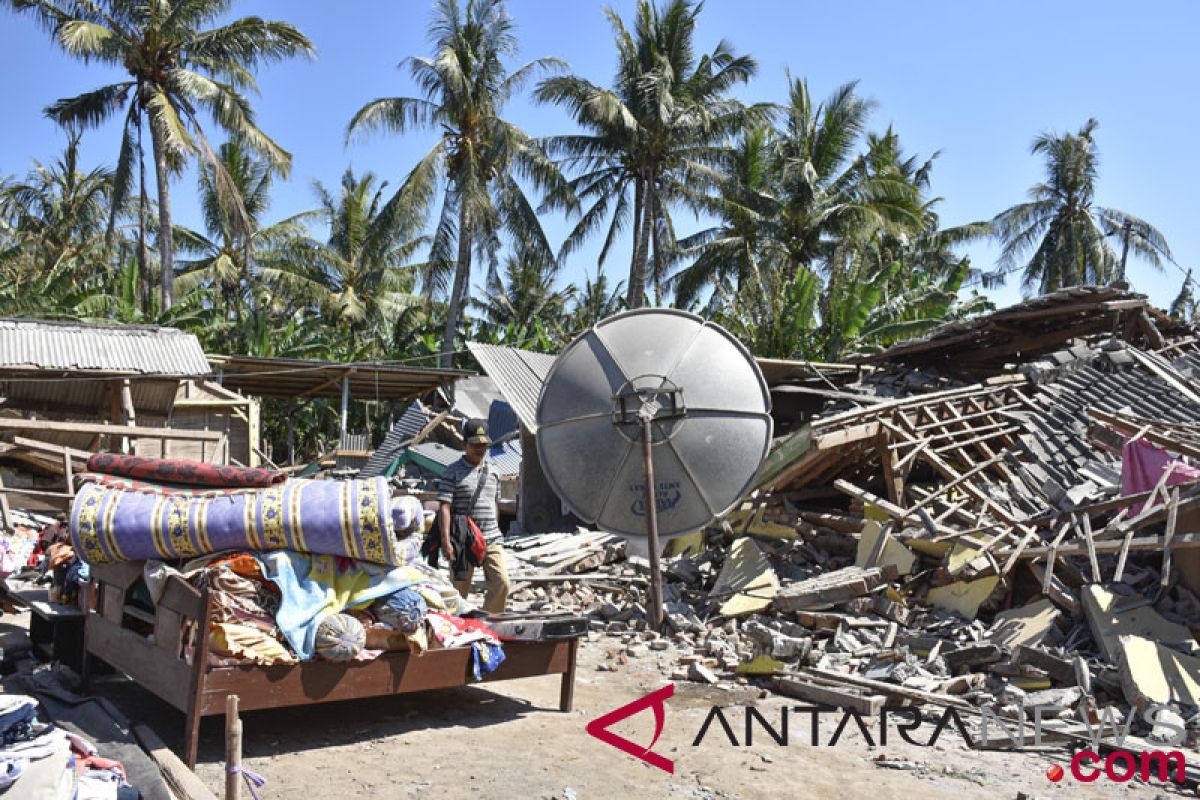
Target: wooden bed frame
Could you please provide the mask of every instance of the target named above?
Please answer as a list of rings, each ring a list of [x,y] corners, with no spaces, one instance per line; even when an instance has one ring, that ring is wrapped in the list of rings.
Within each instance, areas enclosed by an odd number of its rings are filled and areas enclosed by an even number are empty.
[[[385,653],[372,661],[342,663],[310,661],[292,665],[262,666],[250,664],[209,665],[208,636],[196,636],[195,657],[189,665],[184,631],[207,629],[196,626],[209,618],[209,596],[176,576],[170,577],[153,616],[127,603],[125,594],[141,576],[141,563],[128,563],[92,569],[94,599],[86,616],[83,678],[89,680],[93,658],[103,661],[187,715],[183,759],[189,767],[195,767],[201,718],[224,714],[228,695],[238,695],[240,710],[259,710],[471,685],[472,649],[465,647],[429,650],[419,655],[402,652]],[[561,674],[560,711],[572,710],[578,639],[504,642],[505,661],[483,681]],[[153,634],[145,637],[125,624],[133,619],[153,628]]]

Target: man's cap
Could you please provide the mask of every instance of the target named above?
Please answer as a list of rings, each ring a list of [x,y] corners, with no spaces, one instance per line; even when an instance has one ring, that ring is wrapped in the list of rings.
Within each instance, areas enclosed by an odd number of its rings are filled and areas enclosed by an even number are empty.
[[[487,421],[482,419],[471,419],[467,421],[464,429],[464,433],[467,443],[474,444],[491,444]]]

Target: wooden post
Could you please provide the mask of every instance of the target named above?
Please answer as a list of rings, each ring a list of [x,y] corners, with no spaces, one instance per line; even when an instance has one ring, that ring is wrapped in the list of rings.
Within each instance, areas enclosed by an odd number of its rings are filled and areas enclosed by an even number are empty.
[[[1175,535],[1177,523],[1177,518],[1180,495],[1180,489],[1176,488],[1171,491],[1164,539],[1162,569],[1161,571],[1160,586],[1165,589],[1169,586],[1172,566],[1172,541]]]
[[[340,435],[345,438],[347,431],[348,407],[349,401],[349,372],[342,377],[341,415],[340,420]]]
[[[68,495],[74,497],[73,476],[73,463],[71,453],[69,449],[64,449],[63,455],[64,477],[66,485],[66,491]]]
[[[130,379],[122,379],[120,393],[122,415],[122,421],[125,426],[136,427],[136,413],[132,398]],[[122,437],[121,444],[121,452],[128,454],[136,444],[127,437]]]
[[[121,379],[109,380],[110,396],[110,403],[108,423],[114,427],[121,424]],[[107,449],[111,452],[118,452],[121,448],[120,439],[109,431],[107,445]]]
[[[0,477],[0,522],[5,530],[11,532],[14,527],[11,520],[11,513],[8,500],[4,490],[4,485],[2,477]]]
[[[225,738],[226,746],[225,800],[239,800],[242,780],[241,767],[242,745],[242,723],[238,716],[238,695],[232,694],[226,697],[226,734]]]
[[[288,465],[293,466],[296,462],[295,415],[296,411],[294,401],[289,401],[289,412],[287,416],[287,435],[288,457]]]

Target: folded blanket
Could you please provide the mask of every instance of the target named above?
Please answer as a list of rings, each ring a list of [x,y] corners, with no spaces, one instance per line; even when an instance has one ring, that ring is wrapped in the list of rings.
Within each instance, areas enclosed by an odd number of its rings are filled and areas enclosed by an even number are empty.
[[[216,494],[171,493],[86,483],[79,490],[72,504],[70,531],[75,551],[91,564],[152,559],[184,559],[225,550],[284,550],[341,556],[393,566],[404,562],[393,534],[390,492],[385,478],[350,481],[293,480],[263,489],[245,489]]]
[[[87,471],[166,483],[221,487],[264,488],[281,483],[287,478],[282,472],[263,469],[216,465],[181,459],[161,459],[102,453],[92,455],[87,462]]]

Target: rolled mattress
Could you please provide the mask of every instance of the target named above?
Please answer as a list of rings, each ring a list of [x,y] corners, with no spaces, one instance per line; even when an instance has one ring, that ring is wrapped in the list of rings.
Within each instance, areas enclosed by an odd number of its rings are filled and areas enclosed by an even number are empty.
[[[385,478],[352,481],[294,480],[266,488],[191,492],[170,492],[86,482],[73,500],[70,527],[74,547],[85,561],[95,564],[152,559],[184,559],[229,549],[286,550],[340,556],[394,566],[404,563],[397,550],[390,511],[391,495]]]

